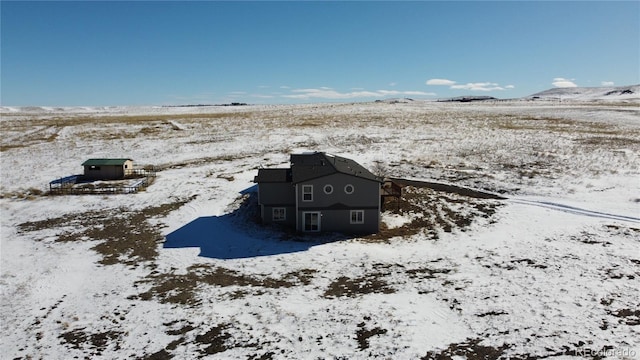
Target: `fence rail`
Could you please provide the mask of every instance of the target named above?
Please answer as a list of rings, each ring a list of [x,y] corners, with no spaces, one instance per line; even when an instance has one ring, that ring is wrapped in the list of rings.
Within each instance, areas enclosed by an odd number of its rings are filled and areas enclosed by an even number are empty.
[[[125,174],[125,179],[117,180],[101,180],[96,184],[94,180],[85,178],[84,175],[74,175],[61,178],[54,180],[49,183],[49,193],[55,195],[72,195],[95,194],[101,195],[114,194],[132,194],[144,189],[153,183],[156,176],[156,168],[147,166],[143,168],[136,168],[128,170]],[[121,182],[129,180],[127,184]]]
[[[125,177],[155,177],[157,171],[155,167],[153,166],[144,166],[146,167],[142,167],[130,169],[126,169],[125,172]]]

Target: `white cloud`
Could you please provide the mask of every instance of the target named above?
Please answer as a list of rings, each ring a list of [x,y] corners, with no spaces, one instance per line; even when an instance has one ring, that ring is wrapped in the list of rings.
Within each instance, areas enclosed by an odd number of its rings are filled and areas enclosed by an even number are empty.
[[[448,86],[450,86],[456,84],[456,82],[451,80],[445,79],[430,79],[426,81],[427,86],[428,85]]]
[[[371,92],[363,91],[355,91],[347,93],[341,93],[329,88],[323,87],[318,89],[295,89],[291,91],[294,94],[287,95],[283,95],[284,98],[301,99],[319,98],[326,99],[344,99],[362,97],[372,97],[377,95]]]
[[[615,85],[613,81],[602,81],[601,84],[603,86],[613,86]]]
[[[375,92],[381,96],[403,96],[407,95],[416,96],[435,96],[436,94],[432,92],[412,91],[406,91],[386,90],[378,90]]]
[[[293,94],[283,95],[283,97],[293,99],[310,99],[314,98],[327,99],[342,99],[365,98],[393,96],[434,96],[434,93],[430,93],[418,91],[381,90],[373,91],[360,90],[347,92],[339,92],[331,88],[322,87],[317,89],[295,89],[290,91]]]
[[[451,86],[451,89],[459,89],[473,91],[487,91],[506,90],[497,83],[485,82],[481,83],[471,83],[456,85]]]
[[[502,86],[497,83],[489,82],[469,83],[463,84],[459,84],[455,81],[446,79],[430,79],[426,81],[426,85],[449,86],[450,89],[458,90],[479,91],[502,91],[508,89],[513,89],[516,87],[514,85],[510,85]]]
[[[575,79],[555,78],[554,77],[552,84],[554,86],[560,88],[564,88],[577,87],[577,85],[573,82]]]
[[[396,82],[392,82],[388,84],[390,87],[394,87],[398,84]]]
[[[394,90],[377,90],[377,94],[378,93],[381,95],[386,96],[401,95],[402,92]]]
[[[259,98],[266,99],[274,98],[276,96],[272,95],[256,94],[252,94],[251,96],[255,98]]]
[[[436,96],[436,93],[431,92],[413,91],[406,91],[402,92],[403,95],[416,96]]]

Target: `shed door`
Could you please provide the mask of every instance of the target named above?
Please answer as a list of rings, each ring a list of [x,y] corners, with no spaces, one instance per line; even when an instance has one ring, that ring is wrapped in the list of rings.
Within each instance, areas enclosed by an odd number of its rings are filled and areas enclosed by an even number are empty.
[[[303,226],[304,232],[319,232],[320,230],[320,212],[304,212],[303,215]]]

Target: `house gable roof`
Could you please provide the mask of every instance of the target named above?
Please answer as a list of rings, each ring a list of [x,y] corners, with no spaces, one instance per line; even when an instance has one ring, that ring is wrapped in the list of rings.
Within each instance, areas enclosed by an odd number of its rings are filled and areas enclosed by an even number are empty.
[[[374,175],[368,170],[353,160],[337,156],[327,154],[323,152],[314,152],[316,153],[298,154],[291,154],[292,183],[297,183],[306,181],[338,173],[357,177],[382,183],[382,179]]]
[[[285,168],[273,168],[271,169],[267,168],[263,168],[258,170],[258,175],[254,179],[254,183],[288,183],[292,182],[291,169]]]
[[[133,161],[132,159],[124,158],[92,158],[94,159],[89,159],[82,163],[83,166],[121,166],[125,164],[125,162],[129,161]]]

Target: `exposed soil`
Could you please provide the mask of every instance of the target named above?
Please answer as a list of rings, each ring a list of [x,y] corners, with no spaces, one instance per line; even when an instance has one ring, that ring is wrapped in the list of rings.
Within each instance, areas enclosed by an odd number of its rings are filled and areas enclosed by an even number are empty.
[[[365,237],[363,241],[386,241],[395,237],[409,237],[416,234],[421,233],[432,239],[438,239],[440,232],[466,231],[475,220],[486,219],[490,222],[498,207],[504,204],[498,199],[488,199],[474,196],[462,195],[455,192],[434,189],[427,187],[404,186],[403,195],[400,199],[387,198],[383,208],[391,214],[405,215],[413,217],[410,222],[395,228],[382,227],[379,233]]]
[[[164,216],[184,205],[190,200],[179,200],[174,202],[142,209],[137,211],[121,208],[112,210],[94,211],[68,214],[64,216],[20,223],[17,227],[23,232],[35,232],[48,229],[59,229],[56,241],[63,242],[96,240],[100,242],[92,248],[102,256],[100,264],[109,265],[120,263],[134,267],[144,264],[151,265],[157,256],[159,244],[164,240],[159,228],[148,221],[153,218]]]
[[[358,325],[358,329],[356,332],[356,339],[358,343],[358,347],[360,351],[365,350],[369,348],[369,339],[374,336],[386,334],[388,330],[378,327],[367,329],[365,323],[363,322]]]
[[[148,300],[155,299],[162,303],[170,303],[194,306],[201,303],[201,299],[196,296],[197,291],[200,286],[207,285],[218,287],[226,287],[235,286],[243,288],[230,293],[231,298],[236,299],[251,295],[258,295],[264,289],[275,289],[309,285],[316,271],[308,269],[288,273],[280,278],[273,277],[266,275],[247,275],[233,270],[207,265],[193,265],[187,268],[186,274],[162,273],[153,272],[143,280],[136,283],[140,285],[151,284],[150,290],[128,298],[134,300]]]

